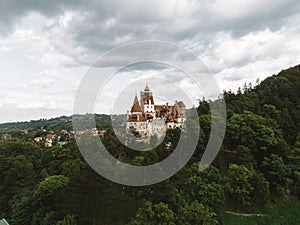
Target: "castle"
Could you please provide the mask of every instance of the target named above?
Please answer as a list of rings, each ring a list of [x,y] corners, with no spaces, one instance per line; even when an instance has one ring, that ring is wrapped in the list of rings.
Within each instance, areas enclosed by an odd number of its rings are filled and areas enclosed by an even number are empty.
[[[126,127],[126,134],[131,134],[132,133],[142,138],[149,137],[155,135],[158,137],[163,137],[167,129],[172,128],[177,128],[184,129],[185,127],[186,117],[185,113],[186,107],[183,101],[178,101],[176,100],[174,105],[170,105],[167,103],[164,105],[155,105],[154,98],[152,93],[149,88],[148,83],[144,90],[140,92],[140,102],[136,94],[133,104],[131,108],[131,112],[128,116]]]

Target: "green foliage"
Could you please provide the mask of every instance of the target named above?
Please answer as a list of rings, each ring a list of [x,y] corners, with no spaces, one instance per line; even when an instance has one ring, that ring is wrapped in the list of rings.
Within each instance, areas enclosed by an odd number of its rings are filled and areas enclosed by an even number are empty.
[[[283,158],[277,155],[271,153],[270,157],[265,157],[262,163],[263,168],[264,168],[267,179],[271,182],[271,188],[279,194],[282,195],[288,195],[290,192],[290,185],[292,184],[293,180],[290,179],[291,174],[291,170],[289,166],[284,162]]]
[[[68,215],[62,220],[57,222],[56,225],[77,225],[77,223],[75,218],[76,217],[72,215]]]
[[[32,216],[34,214],[34,210],[32,206],[33,205],[32,201],[32,197],[30,191],[31,190],[23,190],[25,191],[19,193],[15,198],[13,202],[12,208],[12,212],[10,224],[13,225],[26,225],[31,224]]]
[[[255,188],[251,185],[250,180],[252,175],[250,170],[245,167],[245,166],[241,165],[241,166],[234,164],[230,164],[228,173],[226,186],[227,190],[233,197],[237,199],[237,204],[239,209],[240,206],[247,206],[251,205],[251,192],[253,192]]]
[[[34,214],[31,223],[33,225],[51,225],[56,223],[57,215],[55,211],[46,212],[44,208],[41,208]]]
[[[223,206],[225,197],[224,196],[224,190],[223,186],[224,182],[218,169],[212,166],[202,172],[199,169],[199,163],[194,163],[191,167],[186,170],[186,176],[180,189],[182,194],[186,200],[191,202],[195,200],[216,210],[220,210]]]
[[[248,111],[246,111],[242,114],[235,114],[228,120],[227,129],[227,133],[228,135],[226,140],[229,147],[230,146],[235,147],[241,145],[247,146],[249,148],[257,151],[260,150],[265,150],[272,146],[276,145],[281,137],[277,135],[280,133],[275,129],[277,128],[272,127],[272,121],[263,117]]]
[[[33,197],[36,201],[40,202],[47,201],[50,199],[53,201],[59,200],[62,196],[64,188],[68,185],[69,181],[70,180],[66,177],[62,175],[56,175],[48,177],[46,179],[39,184],[36,190],[33,195]]]
[[[175,218],[174,213],[173,211],[169,209],[168,205],[163,203],[155,204],[153,206],[152,202],[148,201],[144,204],[144,206],[140,208],[137,212],[136,216],[127,224],[130,225],[151,225],[155,224],[166,225],[175,225]]]
[[[221,151],[211,167],[202,172],[199,171],[199,164],[210,134],[212,116],[217,116],[209,109],[209,104],[218,104],[218,101],[201,100],[197,109],[200,121],[188,121],[187,125],[193,128],[200,122],[201,130],[195,155],[182,171],[164,182],[146,187],[125,187],[111,182],[101,177],[90,168],[83,159],[74,140],[63,137],[69,143],[62,147],[46,148],[34,142],[33,137],[44,136],[48,134],[38,129],[42,127],[61,135],[61,130],[72,130],[71,117],[63,117],[51,119],[17,123],[0,124],[0,133],[11,133],[14,140],[0,140],[0,217],[6,217],[11,225],[79,225],[94,224],[101,225],[112,224],[116,225],[131,224],[169,224],[173,225],[206,224],[222,224],[224,218],[224,224],[299,224],[299,206],[297,202],[290,205],[287,201],[291,199],[299,199],[300,193],[300,65],[270,77],[255,86],[247,83],[235,93],[231,91],[225,91],[222,96],[226,103],[228,120],[226,136]],[[112,129],[110,115],[96,115],[96,125],[98,129],[106,129],[106,134],[101,140],[111,154],[118,159],[126,163],[143,166],[154,164],[167,158],[174,150],[182,133],[179,129],[169,129],[162,143],[154,149],[143,152],[133,151],[121,144]],[[237,209],[246,212],[261,209],[261,205],[270,205],[273,201],[275,205],[265,211],[266,217],[239,216],[225,213],[229,206],[225,204],[225,197],[227,202],[234,202]],[[27,128],[30,134],[24,135],[19,131]],[[157,140],[157,136],[149,140],[153,145]],[[87,134],[88,139],[98,138]],[[82,118],[92,116],[83,114]],[[149,147],[145,143],[145,150]]]
[[[196,224],[211,225],[219,224],[219,222],[217,218],[217,214],[212,210],[208,207],[206,207],[202,204],[197,201],[193,201],[193,202],[189,204],[185,204],[184,206],[179,209],[178,214],[176,214],[176,224],[181,225],[192,225]]]
[[[231,195],[233,199],[236,199],[237,203],[237,208],[243,207],[243,208],[251,206],[256,200],[261,199],[265,199],[269,194],[269,183],[266,181],[261,173],[257,173],[254,169],[250,169],[243,165],[229,164],[229,169],[227,173],[226,184],[226,189]]]

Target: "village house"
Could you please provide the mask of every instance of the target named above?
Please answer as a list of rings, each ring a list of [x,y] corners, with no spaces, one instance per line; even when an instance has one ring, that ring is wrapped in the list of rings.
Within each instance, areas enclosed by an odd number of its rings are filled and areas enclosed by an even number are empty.
[[[10,134],[3,134],[2,137],[2,139],[8,140],[12,139],[12,135]]]
[[[25,130],[21,130],[20,132],[25,135],[29,134],[28,133],[28,130],[26,128]]]

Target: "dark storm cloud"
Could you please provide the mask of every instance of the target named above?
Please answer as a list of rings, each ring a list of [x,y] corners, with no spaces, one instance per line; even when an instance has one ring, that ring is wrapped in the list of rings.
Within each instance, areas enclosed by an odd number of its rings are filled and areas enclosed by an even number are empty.
[[[146,39],[160,39],[170,41],[180,41],[193,38],[200,35],[203,39],[210,38],[210,34],[219,31],[228,31],[235,35],[244,35],[250,32],[267,27],[271,29],[278,29],[282,26],[282,22],[284,18],[298,12],[300,4],[298,0],[258,1],[249,1],[246,4],[241,1],[177,1],[125,1],[121,0],[115,1],[103,1],[89,0],[85,1],[75,0],[66,0],[62,1],[56,0],[51,1],[29,0],[25,1],[7,0],[1,0],[0,17],[0,24],[1,34],[4,34],[13,29],[14,25],[21,18],[29,12],[36,11],[49,17],[61,14],[65,10],[75,10],[87,12],[86,20],[72,28],[71,31],[77,44],[86,48],[95,53],[102,52],[127,41]],[[182,2],[186,3],[181,7]]]
[[[214,1],[208,0],[171,1],[146,0],[134,1],[116,0],[108,1],[90,0],[84,1],[78,0],[50,1],[30,0],[26,1],[6,0],[0,0],[0,34],[4,35],[14,30],[18,22],[30,12],[37,12],[49,18],[54,18],[63,14],[67,11],[75,11],[78,15],[83,14],[82,20],[71,20],[69,28],[64,28],[60,31],[72,39],[72,45],[66,43],[58,37],[54,35],[50,41],[52,46],[64,55],[70,57],[79,65],[89,65],[107,51],[123,43],[149,39],[170,41],[198,51],[200,56],[205,55],[216,73],[227,67],[238,68],[259,60],[264,60],[266,57],[280,55],[281,48],[274,46],[280,44],[275,41],[273,45],[261,52],[259,44],[248,45],[248,49],[232,51],[232,49],[241,47],[235,44],[240,38],[265,29],[275,32],[287,26],[292,26],[288,20],[300,11],[300,2],[296,0],[272,0],[260,1],[256,0],[248,1],[226,0],[228,1],[218,0]],[[129,51],[104,60],[100,66],[107,67],[122,65]],[[136,55],[147,57],[142,49],[134,49]],[[223,40],[221,33],[229,34],[231,39]],[[72,51],[73,46],[83,48],[80,52]],[[222,42],[229,42],[229,47],[224,48]],[[144,64],[144,70],[151,70],[148,64]],[[236,74],[234,79],[239,79],[240,74]],[[142,70],[143,64],[137,69]],[[252,42],[251,37],[248,42]],[[226,55],[227,50],[229,55]]]
[[[159,2],[141,2],[134,4],[122,4],[124,1],[114,1],[109,5],[96,5],[90,4],[91,8],[88,9],[90,14],[83,23],[77,25],[72,31],[75,42],[84,47],[94,54],[97,55],[118,45],[130,41],[149,39],[159,39],[174,42],[178,42],[188,40],[194,40],[209,43],[214,34],[221,31],[229,32],[235,37],[239,37],[260,29],[268,28],[271,30],[276,30],[284,26],[284,19],[292,14],[299,12],[300,1],[292,0],[285,1],[272,1],[256,2],[259,4],[251,5],[247,8],[240,3],[233,3],[228,7],[221,9],[221,4],[208,3],[205,1],[199,1],[193,5],[193,1],[186,3],[191,5],[187,7],[186,12],[178,10],[171,11]],[[203,8],[201,2],[206,2]]]

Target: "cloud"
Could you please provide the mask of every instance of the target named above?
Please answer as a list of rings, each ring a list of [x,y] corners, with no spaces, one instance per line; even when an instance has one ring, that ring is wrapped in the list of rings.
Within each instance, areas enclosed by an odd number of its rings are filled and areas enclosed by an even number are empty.
[[[177,0],[161,1],[155,0],[150,2],[145,0],[126,2],[119,0],[107,1],[54,1],[50,3],[32,0],[22,4],[17,1],[4,1],[5,6],[0,14],[6,22],[5,29],[1,29],[3,34],[8,28],[12,30],[15,24],[29,25],[31,32],[36,32],[40,19],[31,15],[38,14],[43,15],[44,19],[52,22],[44,23],[49,25],[43,27],[47,32],[43,35],[52,47],[53,59],[50,51],[44,56],[43,61],[52,61],[64,55],[63,63],[70,65],[80,62],[89,64],[90,60],[102,54],[106,51],[118,45],[131,41],[150,39],[157,39],[169,41],[182,42],[189,40],[199,41],[205,39],[209,39],[217,32],[228,32],[236,36],[242,36],[249,33],[267,28],[271,30],[277,30],[282,28],[286,18],[299,13],[300,1],[292,0],[280,0],[275,2],[270,0],[262,2],[257,0],[245,1],[230,0],[225,2],[220,0],[214,1],[203,1]]]
[[[111,49],[126,43],[148,39],[161,40],[173,42],[193,52],[198,60],[207,65],[219,82],[221,89],[230,89],[235,90],[246,81],[254,82],[258,78],[262,79],[283,69],[300,63],[300,26],[298,22],[300,18],[300,2],[296,0],[261,1],[255,0],[244,1],[232,0],[225,1],[221,0],[169,0],[163,1],[155,0],[125,1],[121,0],[103,1],[92,0],[82,1],[77,0],[51,1],[27,0],[29,1],[0,0],[1,5],[0,12],[0,60],[5,59],[1,65],[3,74],[7,75],[0,91],[0,106],[11,104],[10,108],[35,109],[45,109],[50,105],[48,110],[71,111],[76,88],[87,69],[95,60]],[[172,82],[187,89],[194,98],[200,94],[192,88],[190,82],[168,67],[157,64],[142,63],[124,69],[124,73],[134,71],[135,77],[128,81],[133,82],[137,79],[146,79],[148,74],[168,74]],[[107,59],[100,65],[103,70],[121,66],[129,53],[146,58],[148,53],[143,47],[136,49],[128,49],[120,54]],[[190,64],[190,70],[199,74],[197,61]],[[174,52],[166,50],[157,54],[167,55]],[[108,93],[119,91],[112,87]],[[177,60],[189,60],[184,56]],[[12,111],[7,110],[7,116]]]
[[[4,123],[5,122],[32,120],[36,119],[56,117],[64,115],[68,115],[71,113],[70,112],[64,109],[58,108],[53,109],[46,107],[39,107],[37,108],[32,106],[26,107],[16,107],[15,105],[9,104],[0,104],[0,121]]]

